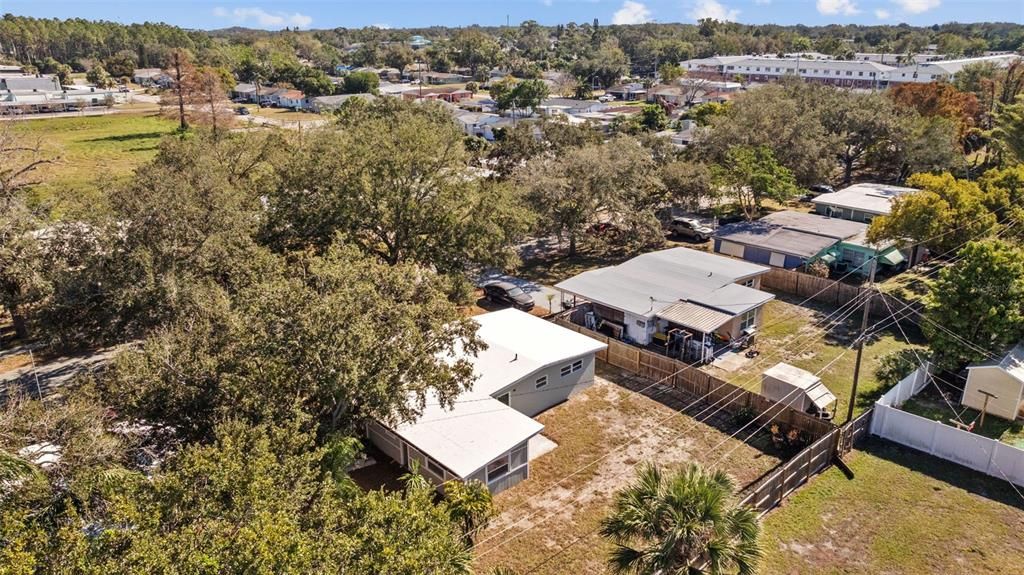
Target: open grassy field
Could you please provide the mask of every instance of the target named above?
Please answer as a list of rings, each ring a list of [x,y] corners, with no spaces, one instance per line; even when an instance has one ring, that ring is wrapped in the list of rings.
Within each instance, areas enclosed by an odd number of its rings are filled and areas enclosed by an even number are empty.
[[[101,189],[129,177],[134,169],[155,155],[160,138],[175,128],[174,123],[154,115],[125,113],[113,113],[105,115],[24,120],[16,123],[16,130],[32,138],[39,138],[47,149],[60,156],[59,163],[45,166],[39,170],[38,177],[44,181],[36,189],[37,198],[57,201],[57,210],[73,210],[80,206],[94,204],[102,199]]]
[[[775,575],[901,574],[908,575],[949,574],[1000,574],[1021,573],[1024,563],[1024,502],[1006,483],[942,460],[886,442],[873,441],[847,458],[856,478],[849,481],[837,468],[831,468],[794,494],[782,507],[770,512],[764,520],[762,541],[766,556],[760,573]]]
[[[602,519],[608,514],[615,491],[633,481],[637,464],[652,460],[671,467],[693,461],[706,465],[721,464],[740,486],[752,482],[781,461],[771,451],[769,438],[759,434],[748,444],[729,437],[735,431],[732,418],[721,412],[703,412],[704,403],[677,414],[691,402],[667,390],[636,393],[650,385],[650,381],[600,363],[595,384],[536,418],[546,426],[542,434],[559,445],[530,463],[530,478],[494,497],[498,515],[477,538],[474,572],[489,573],[494,566],[508,566],[521,573],[554,574],[576,573],[599,574],[608,572],[606,563],[611,544],[595,533]],[[615,450],[629,441],[627,448]],[[714,413],[710,421],[703,420]]]
[[[706,368],[734,384],[759,392],[762,372],[781,361],[820,375],[823,382],[838,398],[836,424],[845,421],[850,398],[856,355],[851,347],[859,330],[861,315],[859,309],[854,309],[846,320],[826,331],[812,323],[823,319],[832,312],[833,308],[812,303],[796,306],[794,297],[780,295],[766,305],[756,346],[761,355],[732,373],[712,368]],[[912,347],[894,327],[879,332],[866,340],[855,408],[855,415],[870,407],[885,390],[875,375],[880,359],[887,354]],[[907,332],[914,338],[917,333]],[[820,324],[831,326],[827,321]]]

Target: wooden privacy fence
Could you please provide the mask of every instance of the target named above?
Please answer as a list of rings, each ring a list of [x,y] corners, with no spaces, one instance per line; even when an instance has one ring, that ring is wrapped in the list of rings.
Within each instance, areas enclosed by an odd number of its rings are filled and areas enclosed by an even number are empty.
[[[811,444],[761,478],[746,486],[741,504],[753,506],[762,515],[779,504],[788,496],[818,473],[828,468],[835,458],[846,454],[870,433],[873,411],[869,410],[840,427],[816,418],[729,383],[682,362],[622,342],[572,323],[563,315],[552,320],[559,325],[605,343],[608,347],[597,354],[598,359],[652,380],[660,382],[704,399],[711,404],[726,403],[719,408],[730,413],[735,413],[744,408],[750,408],[756,415],[756,425],[773,421],[802,430],[813,438]]]
[[[871,290],[866,287],[852,285],[795,271],[772,267],[769,272],[761,277],[761,288],[788,294],[837,307],[843,306]],[[870,314],[880,316],[889,316],[889,307],[895,309],[901,309],[909,303],[888,294],[875,292],[871,305]],[[888,308],[879,298],[887,298]],[[920,307],[919,303],[912,307]]]
[[[763,514],[778,505],[789,495],[805,483],[813,476],[831,465],[840,431],[837,427],[830,432],[815,441],[795,456],[777,467],[770,473],[745,488],[746,496],[741,500],[741,504],[748,505]]]
[[[815,441],[796,455],[780,465],[760,479],[746,486],[743,491],[747,495],[741,500],[741,504],[753,506],[762,515],[779,504],[816,474],[830,467],[834,459],[848,453],[856,443],[869,436],[872,411],[868,411],[839,428],[834,428],[828,433]]]
[[[719,405],[722,410],[729,413],[736,413],[748,407],[755,415],[758,425],[773,421],[785,426],[798,429],[806,433],[813,439],[817,439],[836,429],[834,425],[727,382],[678,360],[630,345],[575,324],[562,317],[554,319],[557,324],[607,344],[607,349],[597,353],[598,358],[612,365],[705,399],[709,403]]]

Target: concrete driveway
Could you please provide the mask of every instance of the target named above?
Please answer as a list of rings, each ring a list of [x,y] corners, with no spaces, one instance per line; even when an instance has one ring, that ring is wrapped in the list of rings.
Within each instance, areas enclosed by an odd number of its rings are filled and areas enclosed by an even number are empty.
[[[481,275],[476,282],[477,287],[482,287],[488,284],[498,281],[505,281],[513,284],[519,287],[533,298],[536,308],[546,310],[550,313],[553,307],[556,312],[560,309],[560,300],[558,292],[552,287],[534,283],[524,279],[508,275],[496,270],[492,270]],[[549,304],[548,296],[552,296]]]

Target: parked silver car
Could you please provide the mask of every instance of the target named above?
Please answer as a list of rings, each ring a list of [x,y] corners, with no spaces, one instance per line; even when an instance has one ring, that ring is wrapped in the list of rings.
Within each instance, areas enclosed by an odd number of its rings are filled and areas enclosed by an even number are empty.
[[[701,242],[707,241],[714,233],[713,229],[701,223],[696,219],[683,217],[674,217],[668,226],[668,230],[674,235],[691,239]]]

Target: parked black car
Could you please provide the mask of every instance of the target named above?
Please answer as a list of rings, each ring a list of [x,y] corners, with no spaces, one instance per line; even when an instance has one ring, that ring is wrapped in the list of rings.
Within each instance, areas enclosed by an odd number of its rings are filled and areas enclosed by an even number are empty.
[[[819,184],[808,187],[808,192],[801,197],[801,201],[810,201],[814,198],[820,195],[835,192],[835,189],[831,185]]]
[[[519,287],[510,282],[503,281],[499,281],[484,286],[484,295],[487,300],[494,303],[508,305],[523,311],[529,311],[533,309],[535,305],[533,298]]]

